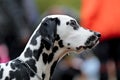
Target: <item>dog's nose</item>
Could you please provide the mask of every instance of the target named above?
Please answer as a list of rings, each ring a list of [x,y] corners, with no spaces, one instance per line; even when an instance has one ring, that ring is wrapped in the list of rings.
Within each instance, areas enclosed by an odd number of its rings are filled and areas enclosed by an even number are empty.
[[[99,32],[95,32],[95,34],[99,39],[101,36],[101,34]]]

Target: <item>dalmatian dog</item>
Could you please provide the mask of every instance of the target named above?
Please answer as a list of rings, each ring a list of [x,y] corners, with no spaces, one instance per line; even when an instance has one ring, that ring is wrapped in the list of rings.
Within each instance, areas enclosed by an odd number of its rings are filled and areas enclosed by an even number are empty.
[[[43,19],[34,32],[28,42],[25,48],[19,57],[6,63],[1,63],[0,66],[0,80],[51,80],[51,77],[53,73],[55,67],[58,61],[65,55],[69,52],[71,51],[75,51],[80,54],[81,50],[85,50],[85,49],[94,47],[98,42],[101,35],[100,34],[100,33],[89,30],[84,28],[79,25],[75,19],[69,16],[65,15],[50,15],[43,18]]]

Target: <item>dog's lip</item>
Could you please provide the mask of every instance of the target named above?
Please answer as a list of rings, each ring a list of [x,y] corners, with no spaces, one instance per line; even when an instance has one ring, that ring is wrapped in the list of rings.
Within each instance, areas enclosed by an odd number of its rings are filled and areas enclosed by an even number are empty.
[[[77,52],[81,52],[83,50],[90,49],[94,47],[98,44],[99,44],[99,39],[95,41],[94,44],[87,46],[81,46],[76,48],[77,50]]]

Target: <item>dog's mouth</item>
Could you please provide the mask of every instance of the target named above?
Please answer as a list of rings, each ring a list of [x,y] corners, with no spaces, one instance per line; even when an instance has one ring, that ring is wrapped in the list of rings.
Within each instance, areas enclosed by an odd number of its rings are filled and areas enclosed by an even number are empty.
[[[87,45],[86,46],[85,48],[84,46],[85,49],[88,48],[90,49],[94,47],[99,43],[99,39],[98,39],[94,41],[93,41]]]
[[[97,37],[97,35],[93,35],[89,37],[87,41],[85,43],[85,48],[84,46],[85,49],[88,48],[90,49],[94,47],[99,43],[100,35],[100,33]]]
[[[91,41],[88,45],[82,46],[76,48],[76,49],[79,54],[82,50],[83,51],[87,49],[90,49],[94,47],[99,43],[99,39],[98,39],[94,41]]]

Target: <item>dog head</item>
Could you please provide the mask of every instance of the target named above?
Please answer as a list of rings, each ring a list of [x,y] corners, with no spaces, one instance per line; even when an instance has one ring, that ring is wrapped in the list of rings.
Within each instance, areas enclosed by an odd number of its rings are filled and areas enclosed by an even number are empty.
[[[41,35],[42,35],[44,40],[45,40],[49,43],[53,45],[55,42],[56,41],[60,43],[58,43],[60,47],[61,44],[63,46],[61,47],[67,48],[65,49],[76,51],[80,51],[82,49],[91,48],[98,43],[100,36],[101,36],[100,33],[95,32],[88,29],[86,29],[80,26],[75,19],[69,16],[65,15],[48,15],[50,16],[46,16],[42,21],[41,27],[40,27],[42,30]]]

